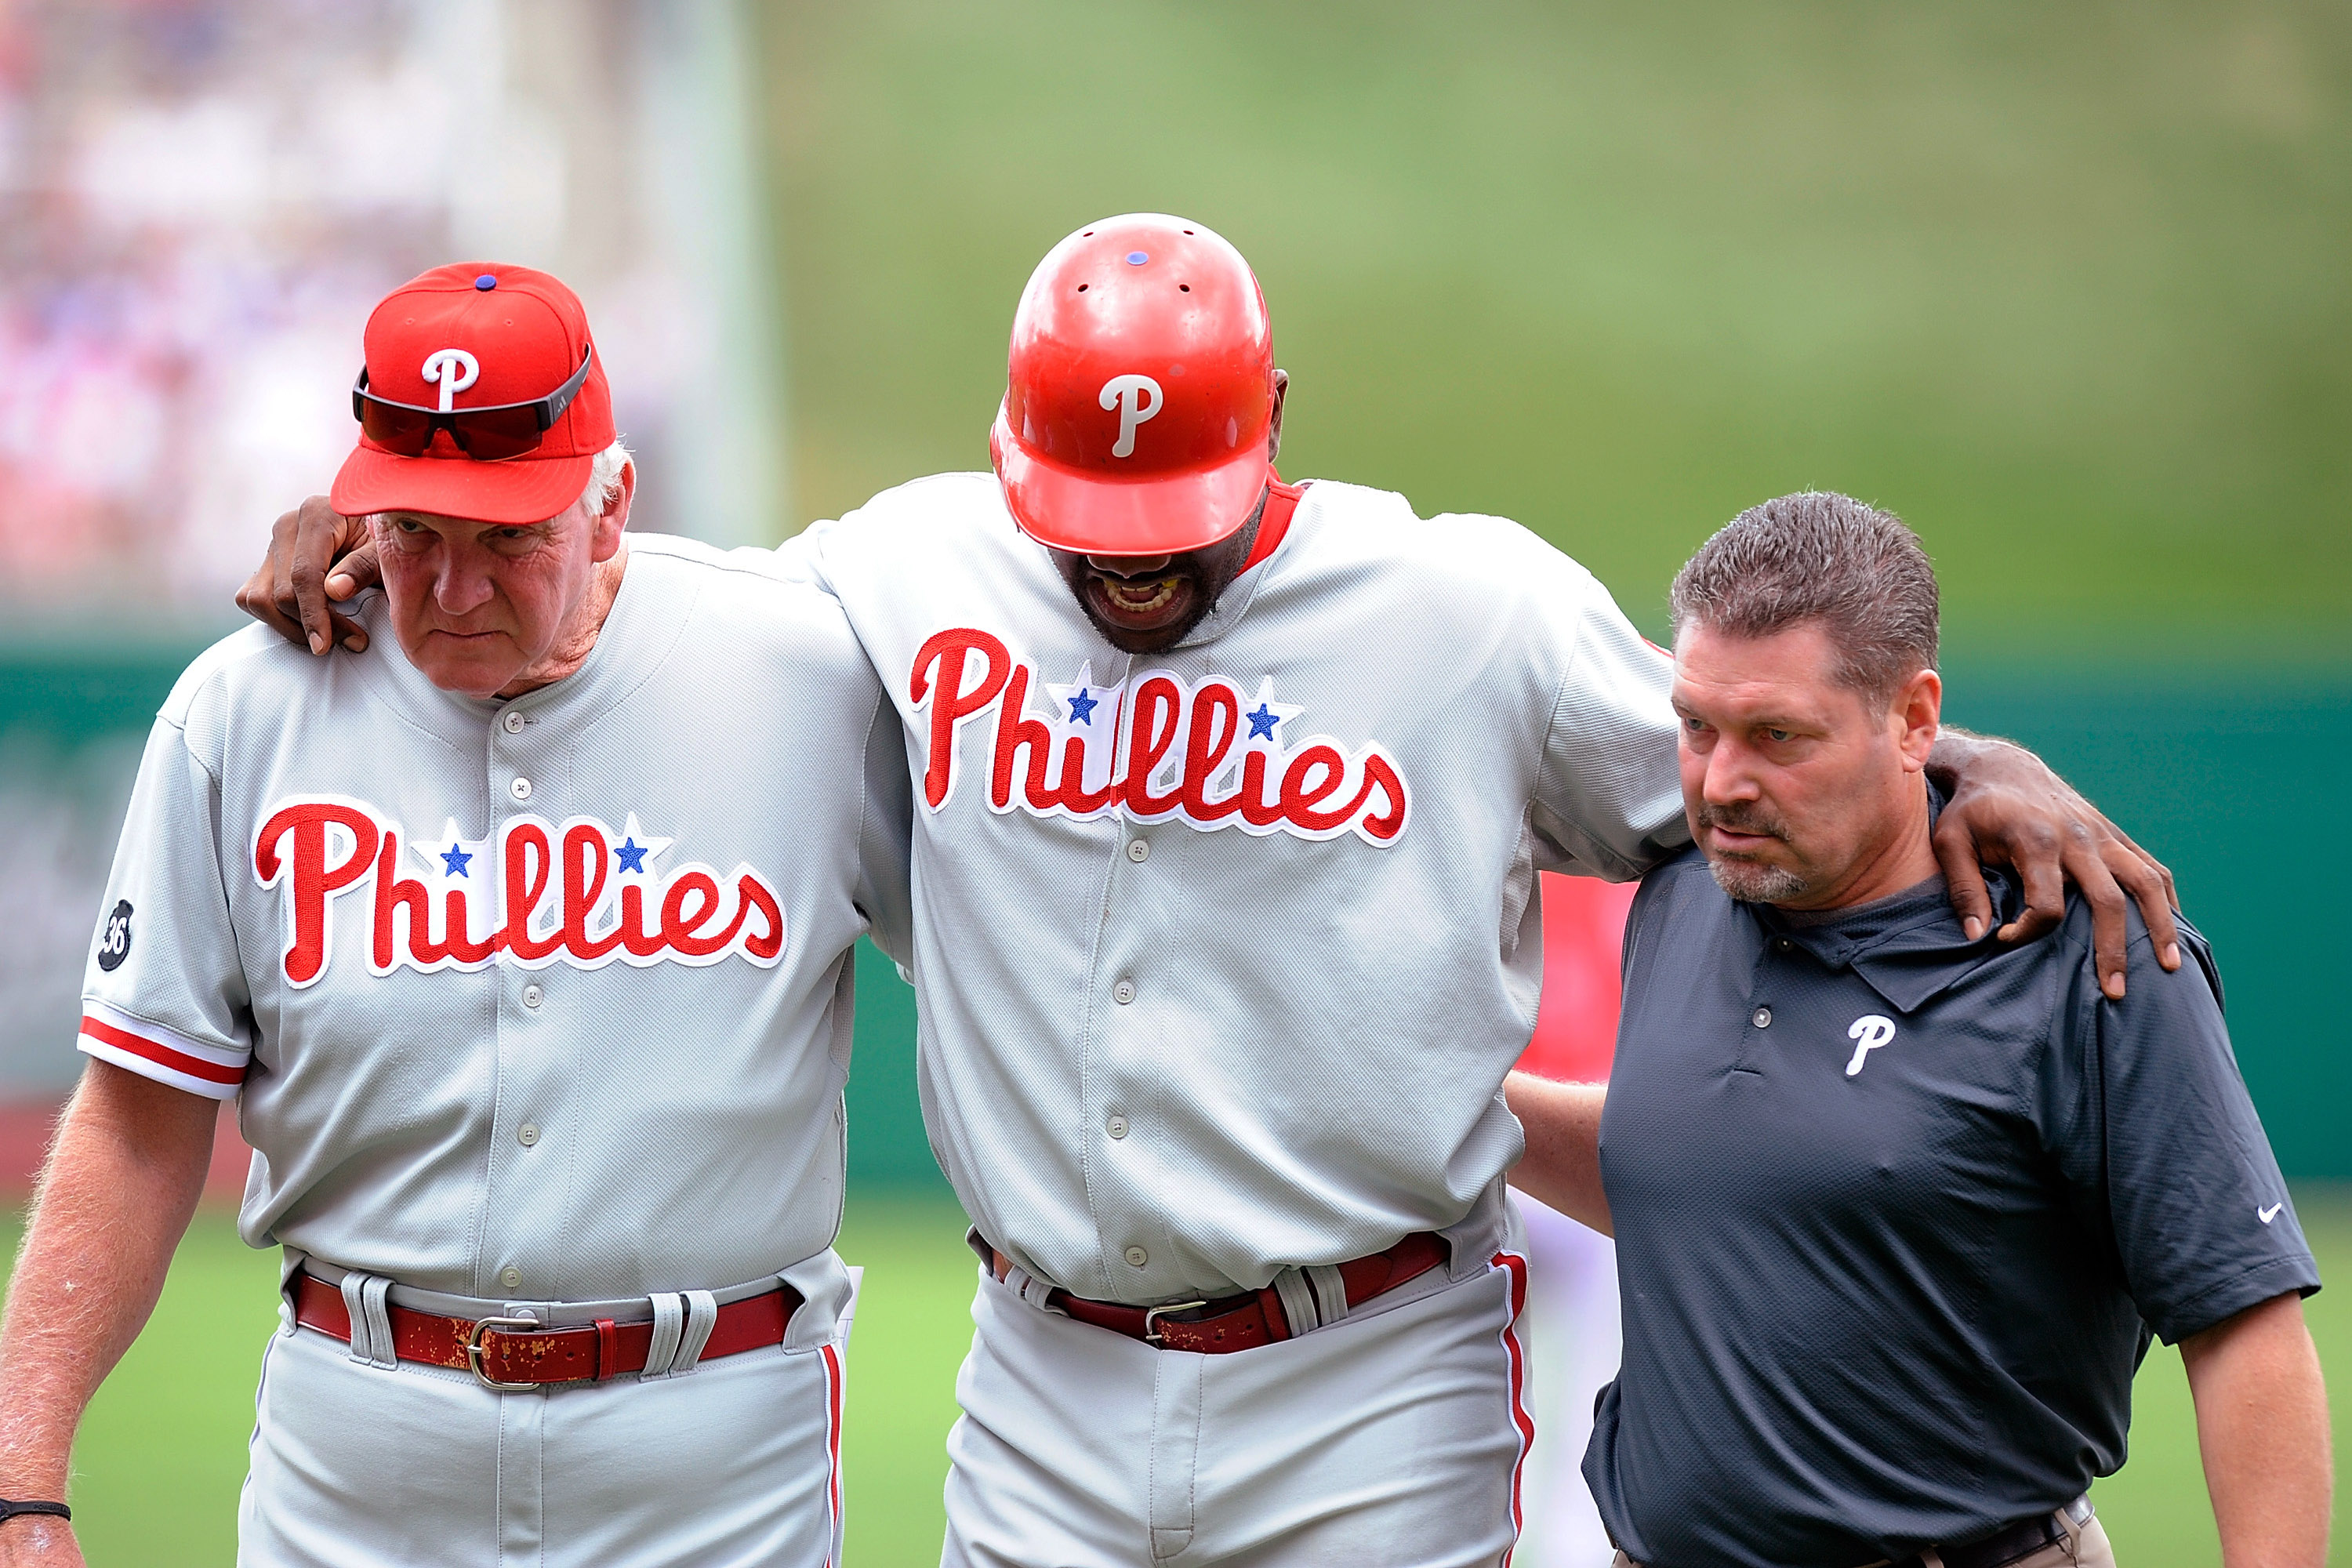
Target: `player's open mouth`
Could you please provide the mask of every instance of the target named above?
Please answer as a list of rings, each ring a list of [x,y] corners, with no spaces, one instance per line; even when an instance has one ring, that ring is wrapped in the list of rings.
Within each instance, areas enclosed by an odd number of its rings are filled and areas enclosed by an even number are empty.
[[[1088,603],[1101,617],[1124,629],[1140,632],[1156,630],[1174,623],[1189,609],[1193,589],[1189,574],[1175,572],[1153,578],[1124,578],[1089,572],[1086,585]]]

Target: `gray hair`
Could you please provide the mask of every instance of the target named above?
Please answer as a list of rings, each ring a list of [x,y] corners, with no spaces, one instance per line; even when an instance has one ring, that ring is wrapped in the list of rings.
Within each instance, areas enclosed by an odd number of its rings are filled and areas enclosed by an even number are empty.
[[[621,492],[621,473],[634,460],[624,441],[617,439],[593,458],[588,482],[577,503],[592,517],[600,516],[618,500]],[[396,510],[368,514],[364,520],[371,529],[385,524],[391,518],[402,514]]]
[[[1745,511],[1710,538],[1677,574],[1669,595],[1675,634],[1695,622],[1735,637],[1762,638],[1807,622],[1819,623],[1838,652],[1837,680],[1878,702],[1889,701],[1905,680],[1920,670],[1935,668],[1938,648],[1939,590],[1931,563],[1916,534],[1896,517],[1840,493],[1806,491],[1776,499]]]
[[[587,486],[579,503],[592,516],[602,516],[621,496],[621,472],[633,459],[623,440],[617,439],[595,456]]]

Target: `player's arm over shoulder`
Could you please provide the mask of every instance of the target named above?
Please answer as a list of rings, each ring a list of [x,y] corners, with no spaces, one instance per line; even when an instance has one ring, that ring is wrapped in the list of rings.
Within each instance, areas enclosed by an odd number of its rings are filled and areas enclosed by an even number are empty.
[[[843,578],[858,582],[895,563],[933,558],[959,534],[974,527],[1013,527],[993,474],[982,471],[933,474],[887,489],[838,518],[813,521],[769,552],[782,573],[834,594],[843,592]]]
[[[1486,573],[1497,596],[1497,610],[1513,628],[1521,654],[1543,678],[1542,770],[1530,806],[1530,822],[1549,854],[1543,868],[1622,880],[1639,877],[1688,843],[1676,762],[1676,721],[1668,701],[1672,658],[1643,637],[1601,583],[1587,568],[1522,526],[1501,519],[1464,515],[1433,520],[1492,557]]]

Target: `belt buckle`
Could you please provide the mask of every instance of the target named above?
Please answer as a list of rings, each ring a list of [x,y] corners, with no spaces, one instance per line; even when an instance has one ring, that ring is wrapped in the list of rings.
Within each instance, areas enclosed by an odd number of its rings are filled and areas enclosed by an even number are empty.
[[[1154,1331],[1155,1321],[1160,1316],[1205,1307],[1209,1303],[1204,1300],[1182,1303],[1175,1303],[1147,1309],[1144,1315],[1142,1342],[1157,1345],[1164,1342],[1164,1337]]]
[[[541,1385],[533,1383],[510,1383],[493,1380],[483,1369],[483,1335],[492,1330],[523,1329],[544,1330],[546,1326],[530,1317],[486,1317],[475,1321],[468,1331],[465,1343],[467,1363],[473,1374],[486,1387],[498,1392],[532,1392]]]

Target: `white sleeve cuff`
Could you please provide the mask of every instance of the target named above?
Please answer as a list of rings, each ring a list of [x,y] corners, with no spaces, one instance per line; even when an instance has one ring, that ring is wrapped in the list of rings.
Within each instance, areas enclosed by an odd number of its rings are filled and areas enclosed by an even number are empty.
[[[164,1027],[86,997],[78,1046],[82,1052],[146,1078],[214,1100],[234,1100],[241,1087],[250,1058],[249,1050],[226,1048],[197,1041]]]

